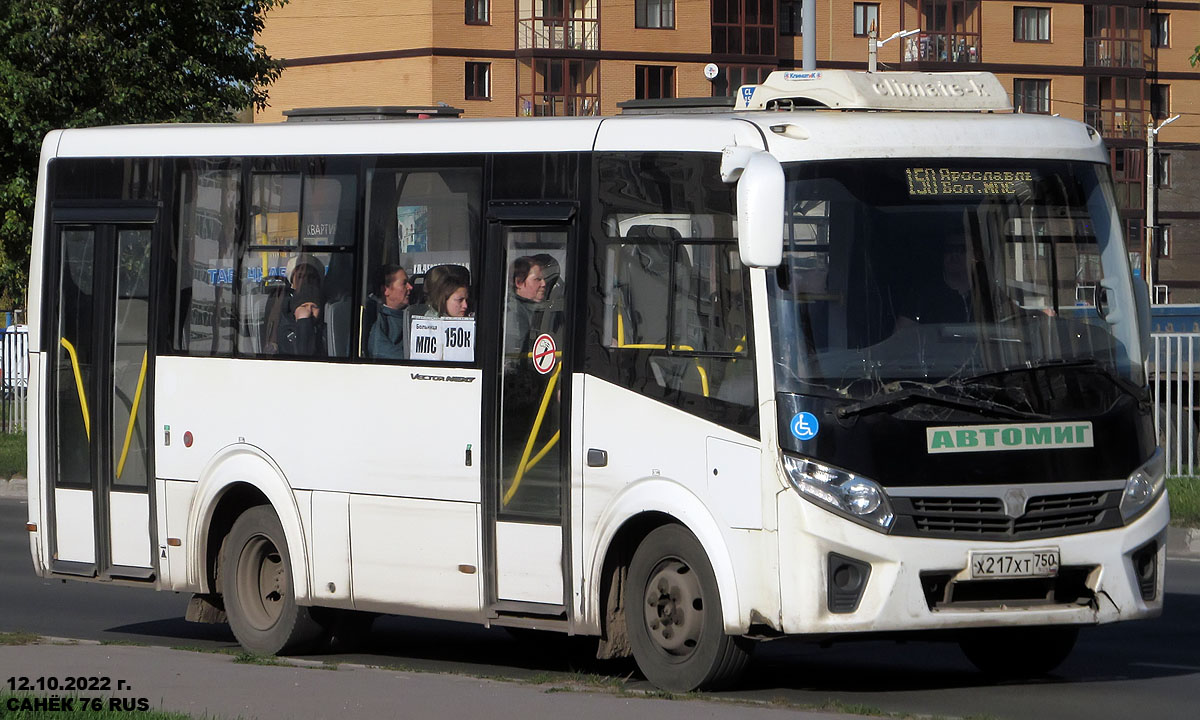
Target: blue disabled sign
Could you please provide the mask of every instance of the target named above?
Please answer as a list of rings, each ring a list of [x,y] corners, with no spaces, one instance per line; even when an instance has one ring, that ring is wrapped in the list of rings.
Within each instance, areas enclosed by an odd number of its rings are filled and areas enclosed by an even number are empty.
[[[793,435],[800,440],[804,441],[812,439],[819,433],[819,422],[816,416],[808,412],[800,412],[793,416],[790,423],[790,428]]]

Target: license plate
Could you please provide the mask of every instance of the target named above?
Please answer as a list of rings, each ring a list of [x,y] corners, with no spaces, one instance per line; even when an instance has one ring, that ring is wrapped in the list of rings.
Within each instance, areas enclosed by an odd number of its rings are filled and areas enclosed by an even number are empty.
[[[1003,552],[970,552],[970,560],[971,578],[976,579],[1030,577],[1044,577],[1057,575],[1060,557],[1058,548]]]

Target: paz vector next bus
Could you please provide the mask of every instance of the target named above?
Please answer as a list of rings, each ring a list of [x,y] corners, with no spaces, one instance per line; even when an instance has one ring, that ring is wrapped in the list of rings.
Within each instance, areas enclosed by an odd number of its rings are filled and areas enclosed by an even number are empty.
[[[1132,279],[1104,147],[1095,129],[1062,118],[1016,114],[990,74],[776,72],[762,85],[741,88],[729,113],[570,118],[121,127],[52,131],[43,142],[30,279],[29,545],[38,574],[192,593],[189,618],[228,623],[246,649],[270,654],[311,650],[388,612],[596,637],[601,658],[631,654],[650,681],[673,691],[717,686],[736,679],[756,641],[785,636],[827,638],[921,631],[958,642],[978,668],[1007,675],[1049,672],[1069,654],[1081,627],[1160,614],[1168,509],[1144,379],[1149,307],[1144,286]],[[450,277],[460,303],[452,313],[439,298]]]

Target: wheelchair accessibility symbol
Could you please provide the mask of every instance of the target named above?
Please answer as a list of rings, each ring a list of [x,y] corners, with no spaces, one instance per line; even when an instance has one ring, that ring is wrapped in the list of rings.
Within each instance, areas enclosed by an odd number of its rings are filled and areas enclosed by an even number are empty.
[[[808,412],[800,412],[793,416],[790,425],[790,429],[793,435],[800,440],[804,441],[812,439],[819,433],[819,422],[816,416]]]

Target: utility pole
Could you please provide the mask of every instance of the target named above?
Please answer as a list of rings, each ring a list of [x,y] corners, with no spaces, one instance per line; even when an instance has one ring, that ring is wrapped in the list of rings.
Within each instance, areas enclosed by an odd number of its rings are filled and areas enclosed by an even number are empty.
[[[1158,133],[1162,128],[1178,119],[1180,115],[1174,115],[1155,127],[1153,117],[1147,122],[1147,141],[1146,164],[1145,236],[1144,275],[1150,294],[1152,304],[1154,299],[1153,264],[1156,229],[1156,167],[1155,140]]]
[[[801,32],[803,40],[802,45],[802,69],[806,71],[816,70],[816,0],[803,0],[801,8]]]

